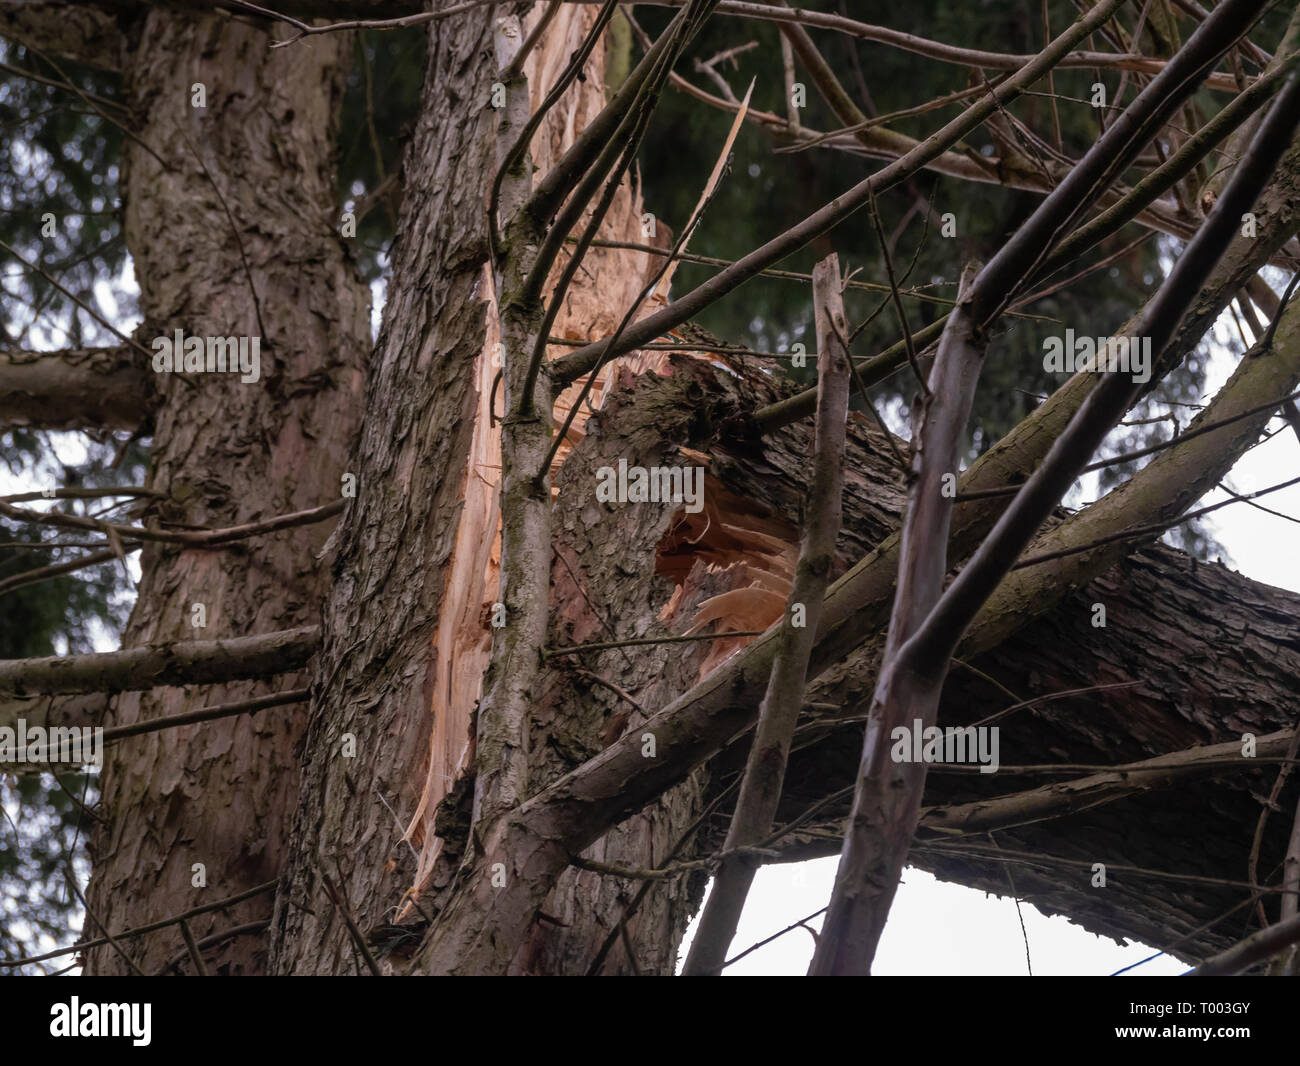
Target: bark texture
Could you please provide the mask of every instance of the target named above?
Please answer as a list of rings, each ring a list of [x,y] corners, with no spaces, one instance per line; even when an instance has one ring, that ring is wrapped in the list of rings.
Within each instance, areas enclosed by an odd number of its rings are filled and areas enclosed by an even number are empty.
[[[681,933],[703,890],[703,871],[648,882],[617,870],[653,868],[720,849],[765,671],[748,669],[696,734],[671,738],[699,756],[638,786],[667,788],[648,804],[604,779],[598,815],[618,824],[577,839],[561,802],[544,832],[520,835],[509,817],[469,840],[475,712],[497,598],[497,430],[489,414],[499,335],[484,229],[485,181],[494,171],[492,7],[432,23],[423,109],[407,157],[400,234],[384,327],[369,367],[368,297],[335,230],[333,132],[349,39],[327,34],[268,52],[268,28],[175,5],[119,4],[80,37],[125,74],[128,102],[145,123],[126,151],[126,235],[141,286],[145,341],[158,334],[261,336],[262,379],[250,385],[216,375],[156,378],[131,351],[110,349],[34,361],[11,354],[0,368],[33,425],[154,426],[153,487],[169,495],[144,518],[226,528],[336,501],[345,470],[359,486],[330,553],[317,557],[330,525],[299,527],[213,551],[150,544],[126,648],[322,626],[310,714],[293,706],[130,738],[113,748],[103,776],[105,823],[94,832],[90,907],[113,928],[136,927],[282,877],[279,892],[192,921],[195,938],[241,929],[207,956],[213,973],[350,973],[361,967],[343,917],[322,886],[326,874],[390,972],[672,973]],[[727,633],[765,628],[782,612],[793,571],[813,428],[797,423],[760,439],[747,430],[753,411],[789,396],[763,361],[653,354],[608,372],[558,458],[549,648],[711,630],[718,640],[599,649],[548,657],[527,727],[530,792],[547,787],[625,738],[658,758],[646,720],[750,641]],[[1122,763],[1295,726],[1299,597],[1150,546],[1063,596],[1026,631],[1002,619],[997,644],[951,674],[938,723],[973,723],[1017,700],[1105,683],[1141,684],[1022,708],[1003,723],[1002,763]],[[1016,870],[1018,894],[1101,933],[1138,937],[1188,957],[1224,947],[1247,930],[1247,912],[1202,929],[1244,897],[1242,887],[1157,879],[1121,870],[1133,865],[1238,882],[1273,767],[1264,764],[1076,809],[1064,819],[997,831],[1000,847],[1035,853],[1039,866]],[[852,784],[881,644],[874,640],[814,682],[799,726],[778,823]],[[836,574],[896,536],[906,496],[881,431],[853,416]],[[1261,239],[1239,241],[1183,326],[1182,353],[1295,228],[1300,148],[1261,202]],[[643,256],[594,248],[552,332],[584,344],[608,334],[646,274]],[[306,685],[299,648],[285,677],[118,695],[104,724],[120,726]],[[617,464],[706,467],[705,512],[598,500],[598,471]],[[541,887],[494,921],[421,945],[429,919],[495,888],[456,869],[470,847],[502,861],[503,875]],[[981,464],[986,483],[1022,479],[1090,386],[1078,378]],[[535,142],[532,161],[543,172],[602,104],[603,45]],[[947,878],[1004,893],[1006,870],[984,848],[923,832],[912,859]],[[593,6],[563,8],[526,69],[535,107],[595,15]],[[1014,790],[1007,775],[929,774],[925,804],[968,803]],[[848,795],[786,842],[789,858],[838,852]],[[147,972],[185,956],[175,928],[135,939],[129,950]],[[639,240],[639,201],[624,189],[602,237]],[[104,696],[48,701],[51,723],[104,715]],[[1272,877],[1286,847],[1287,818],[1274,818],[1265,837],[1260,874]],[[409,14],[414,3],[311,4],[321,14]],[[0,3],[0,24],[22,39],[18,18],[67,5]],[[88,952],[88,973],[123,971],[111,947]],[[1114,868],[1105,890],[1090,886],[1092,862]],[[969,527],[986,505],[959,507],[954,528]],[[1107,627],[1093,627],[1093,603],[1107,606]],[[192,627],[194,603],[204,604],[207,628]],[[190,104],[196,82],[206,88],[206,108]],[[709,759],[719,734],[732,744]],[[1295,808],[1295,781],[1280,806]]]
[[[369,296],[336,229],[334,134],[349,40],[338,35],[316,37],[272,52],[267,31],[226,18],[153,7],[128,21],[129,55],[124,63],[126,100],[144,121],[138,135],[163,161],[132,142],[125,163],[125,234],[141,289],[145,338],[183,329],[187,335],[261,337],[261,378],[251,385],[218,373],[161,376],[150,486],[169,495],[144,521],[179,520],[211,528],[246,523],[339,500],[349,443],[359,421],[362,375],[369,342]],[[306,713],[290,705],[250,718],[238,717],[131,738],[111,751],[102,776],[104,821],[93,835],[89,907],[117,928],[140,925],[274,879],[282,866],[298,773],[298,749]],[[291,529],[212,552],[155,545],[144,548],[139,598],[123,641],[125,647],[182,639],[231,637],[314,624],[327,573],[315,560],[330,526]],[[118,697],[107,725],[119,725],[301,686],[306,678],[295,672],[268,682],[236,682],[197,689],[168,688]],[[209,971],[222,974],[263,973],[266,950],[259,937],[242,935],[208,953]],[[270,915],[265,895],[191,923],[198,938]],[[184,944],[174,928],[136,940],[130,951],[146,972],[162,967]],[[87,973],[121,973],[125,963],[110,949],[88,951]],[[206,628],[193,627],[195,603],[204,604]],[[203,84],[207,107],[193,107],[193,89]],[[197,886],[196,862],[204,865],[206,887]]]
[[[327,873],[343,882],[360,927],[397,952],[395,965],[414,935],[392,926],[394,918],[419,924],[441,906],[465,843],[464,770],[472,764],[473,715],[491,639],[491,606],[501,598],[495,583],[499,430],[488,417],[499,339],[484,225],[487,181],[496,171],[492,11],[486,8],[430,24],[425,97],[405,167],[423,178],[407,185],[384,324],[370,375],[365,407],[387,417],[366,420],[354,464],[359,476],[359,502],[344,523],[335,569],[319,673],[293,852],[272,930],[274,966],[281,973],[352,972],[354,952],[343,923],[326,899],[319,875]],[[611,330],[645,277],[645,264],[631,253],[593,249],[581,279],[570,290],[552,334],[584,340]],[[596,45],[580,83],[562,99],[533,142],[533,163],[544,173],[603,104],[603,44]],[[560,12],[526,67],[534,108],[556,79],[596,11],[577,6]],[[638,201],[630,187],[621,191],[602,236],[640,237]],[[548,727],[535,725],[534,758],[552,746]],[[344,734],[356,737],[355,757],[341,755]],[[574,913],[587,914],[582,896],[573,896]],[[560,398],[556,414],[563,415],[572,399]]]

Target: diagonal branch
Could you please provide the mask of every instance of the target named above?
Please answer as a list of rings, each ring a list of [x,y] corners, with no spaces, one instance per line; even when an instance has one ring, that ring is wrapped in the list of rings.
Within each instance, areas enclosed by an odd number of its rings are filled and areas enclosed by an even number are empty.
[[[933,725],[943,673],[936,678],[911,669],[899,652],[941,596],[954,500],[942,487],[954,474],[984,352],[977,340],[971,306],[974,286],[966,279],[939,346],[931,373],[930,388],[915,414],[914,483],[904,523],[895,600],[875,697],[868,725],[852,811],[832,899],[809,974],[826,975],[866,972],[889,909],[901,865],[913,835],[925,781],[925,763],[899,763],[888,758],[892,730],[919,717],[922,728]]]

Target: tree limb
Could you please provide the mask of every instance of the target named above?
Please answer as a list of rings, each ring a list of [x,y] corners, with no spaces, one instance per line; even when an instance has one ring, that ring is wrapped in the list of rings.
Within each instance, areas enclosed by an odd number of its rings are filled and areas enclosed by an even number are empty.
[[[112,652],[0,661],[0,692],[21,695],[31,693],[91,693],[141,690],[160,686],[202,684],[266,677],[297,670],[314,655],[320,638],[319,626],[304,627],[250,636],[204,641],[180,641],[125,649]]]
[[[136,431],[149,422],[157,400],[155,376],[144,368],[142,358],[125,344],[113,347],[78,349],[49,352],[0,351],[0,423],[50,429],[99,429]]]
[[[809,973],[816,976],[868,972],[915,828],[927,771],[923,762],[901,763],[888,758],[893,729],[921,719],[923,728],[932,725],[947,664],[936,672],[900,668],[899,652],[940,598],[948,565],[947,555],[953,498],[944,488],[945,480],[953,478],[984,352],[972,313],[976,285],[966,278],[941,340],[931,373],[930,390],[915,413],[914,482],[904,523],[894,606],[872,711],[868,723],[853,806],[830,905]]]

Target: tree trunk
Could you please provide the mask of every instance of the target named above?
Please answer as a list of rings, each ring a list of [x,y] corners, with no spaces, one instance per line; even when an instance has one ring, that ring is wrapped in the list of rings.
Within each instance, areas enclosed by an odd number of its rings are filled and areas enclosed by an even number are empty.
[[[369,294],[336,231],[334,134],[349,49],[347,36],[320,36],[268,53],[266,32],[231,19],[154,9],[134,28],[125,62],[127,102],[146,121],[128,147],[124,178],[127,244],[132,254],[145,322],[138,335],[146,346],[156,336],[260,336],[261,380],[244,385],[238,375],[207,373],[161,378],[149,484],[169,495],[148,519],[221,527],[314,507],[339,499],[349,444],[360,420],[362,375],[369,344]],[[274,880],[282,868],[296,793],[299,750],[307,716],[299,704],[151,734],[109,749],[102,777],[103,815],[90,841],[93,866],[87,909],[114,930],[148,923]],[[314,623],[329,575],[316,560],[329,527],[299,527],[216,550],[145,547],[139,596],[122,644],[253,634]],[[264,681],[122,694],[105,724],[120,725],[306,684],[302,674]],[[264,973],[264,938],[245,934],[211,950],[208,966],[216,974]],[[271,899],[265,895],[191,923],[196,938],[269,917]],[[183,946],[174,928],[132,941],[129,951],[144,972],[159,970]],[[89,973],[130,972],[119,955],[110,948],[88,952]],[[206,108],[191,106],[197,82],[206,90]],[[195,604],[203,604],[206,628],[193,627]],[[87,917],[86,934],[98,933],[95,917]]]
[[[494,173],[491,45],[493,14],[486,8],[431,26],[424,106],[407,158],[407,171],[422,178],[407,184],[384,329],[372,363],[366,407],[389,415],[365,420],[358,457],[359,501],[343,525],[326,619],[294,844],[272,931],[274,968],[283,973],[337,973],[358,964],[344,924],[324,893],[322,874],[341,882],[360,928],[383,935],[395,916],[417,922],[442,906],[464,844],[466,808],[437,806],[471,762],[472,718],[490,645],[492,605],[497,601],[498,433],[488,415],[499,342],[483,224],[485,187]],[[628,895],[593,874],[568,874],[515,965],[526,972],[580,972],[588,965]],[[593,248],[551,333],[584,341],[611,331],[645,278],[644,256]],[[565,708],[547,694],[532,740],[538,784],[559,775],[577,754],[598,751],[604,711]],[[603,104],[604,43],[597,44],[584,69],[585,76],[552,111],[533,145],[534,164],[546,170]],[[663,809],[620,831],[604,852],[632,865],[653,865],[694,806],[688,798],[669,798]],[[526,65],[534,109],[596,15],[593,8],[566,7]],[[657,904],[657,892],[633,927],[639,965],[651,972],[671,972],[678,937],[688,909]],[[601,236],[641,240],[639,198],[626,186],[615,199]],[[554,591],[561,616],[575,591],[567,573]],[[411,930],[392,929],[396,950],[414,945]],[[613,597],[602,600],[607,617],[619,617]],[[355,755],[343,754],[348,736],[355,738]]]

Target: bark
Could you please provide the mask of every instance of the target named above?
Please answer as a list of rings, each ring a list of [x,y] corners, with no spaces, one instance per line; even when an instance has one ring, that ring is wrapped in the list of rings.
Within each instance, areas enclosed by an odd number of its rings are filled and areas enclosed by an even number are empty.
[[[131,43],[123,64],[125,101],[143,121],[137,135],[163,162],[132,141],[124,165],[125,234],[141,289],[142,335],[261,336],[261,378],[249,385],[227,375],[197,374],[188,385],[169,374],[156,384],[160,395],[149,484],[169,497],[144,523],[167,519],[213,528],[237,526],[338,501],[350,440],[359,421],[362,364],[369,346],[368,295],[335,228],[334,130],[349,48],[346,35],[319,36],[273,52],[265,30],[218,15],[198,15],[153,6],[123,12]],[[282,866],[298,773],[297,749],[307,715],[296,708],[253,717],[237,716],[130,738],[110,750],[102,776],[102,822],[91,839],[90,907],[113,928],[135,927],[276,878]],[[315,561],[328,529],[315,524],[255,538],[218,552],[158,544],[144,548],[139,598],[123,640],[125,648],[194,638],[230,638],[302,627],[316,621],[327,569]],[[297,670],[267,682],[229,682],[198,690],[173,688],[120,696],[105,724],[119,726],[304,686],[306,678]],[[266,950],[257,936],[225,940],[206,957],[214,974],[262,973]],[[271,899],[262,896],[190,923],[196,939],[269,916]],[[144,970],[157,969],[185,946],[177,929],[136,939],[129,950]],[[87,973],[123,973],[126,965],[110,948],[88,951]],[[206,86],[206,108],[191,107],[193,83]],[[206,605],[206,629],[192,628],[194,603]],[[206,867],[206,888],[193,885],[195,862]]]
[[[1,0],[0,5],[0,36],[46,53],[57,59],[76,61],[107,70],[119,70],[123,40],[117,20],[100,6],[61,0]]]
[[[383,331],[372,364],[365,406],[387,416],[366,421],[354,462],[364,503],[344,519],[325,626],[317,698],[306,753],[295,840],[272,929],[274,967],[282,973],[352,972],[353,946],[324,892],[321,873],[338,878],[365,932],[390,928],[395,913],[417,925],[443,905],[465,841],[465,770],[473,765],[472,718],[493,630],[489,621],[497,593],[498,431],[488,416],[499,339],[483,221],[487,187],[495,170],[495,113],[488,105],[494,72],[490,10],[485,8],[430,25],[425,99],[406,165],[424,179],[406,192]],[[557,893],[560,924],[538,929],[522,969],[585,968],[608,931],[608,916],[627,897],[591,875]],[[612,330],[647,273],[640,256],[593,248],[552,331],[558,336],[583,339]],[[533,163],[545,174],[602,106],[603,42],[533,141]],[[594,7],[562,10],[525,68],[535,109],[596,15]],[[537,710],[529,726],[538,782],[555,776],[544,761],[554,749],[574,750]],[[638,864],[670,838],[672,827],[648,817],[646,827],[630,830],[626,853]],[[626,189],[611,209],[607,236],[640,236],[639,205]],[[672,967],[671,941],[654,928],[644,936],[646,967]],[[347,732],[356,737],[356,758],[339,757],[339,738]],[[605,721],[585,715],[597,737]],[[403,968],[400,950],[387,964]],[[601,610],[618,616],[611,599]],[[558,415],[573,401],[559,398]]]

